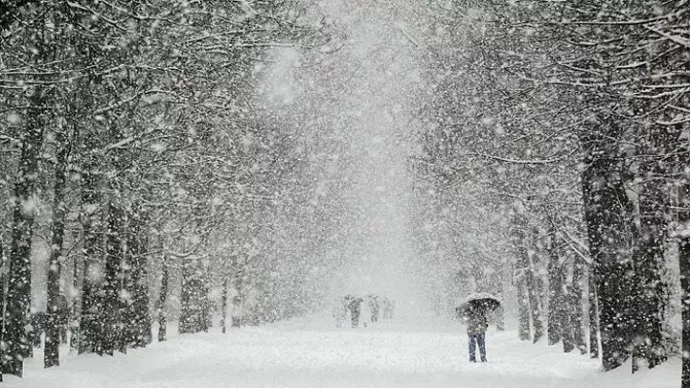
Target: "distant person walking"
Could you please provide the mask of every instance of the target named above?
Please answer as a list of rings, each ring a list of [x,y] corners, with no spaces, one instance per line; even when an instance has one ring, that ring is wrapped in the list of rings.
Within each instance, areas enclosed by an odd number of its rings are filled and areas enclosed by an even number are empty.
[[[348,305],[349,311],[350,309],[351,323],[352,327],[355,328],[359,326],[359,322],[361,310],[361,305],[364,299],[357,297],[352,297]]]
[[[379,302],[377,296],[372,296],[369,301],[370,305],[371,315],[371,322],[375,324],[378,320],[380,308]]]
[[[466,310],[463,317],[467,325],[467,330],[469,350],[469,358],[470,362],[476,362],[476,347],[479,348],[481,362],[487,362],[486,351],[486,330],[488,327],[488,322],[485,309],[480,308],[471,308]]]

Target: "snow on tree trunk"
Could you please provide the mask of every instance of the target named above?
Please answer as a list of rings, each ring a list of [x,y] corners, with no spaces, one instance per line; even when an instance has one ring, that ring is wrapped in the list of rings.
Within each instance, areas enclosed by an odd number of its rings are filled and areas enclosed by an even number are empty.
[[[129,319],[124,322],[125,326],[130,328],[130,337],[127,342],[135,348],[140,347],[144,347],[150,343],[152,339],[151,316],[150,318],[147,273],[146,271],[148,250],[147,248],[148,240],[144,230],[145,222],[144,216],[136,206],[130,219],[130,228],[128,236],[129,265],[127,286],[128,285],[127,291],[131,298],[129,302]]]
[[[69,319],[70,343],[70,350],[78,351],[80,334],[79,327],[79,320],[80,300],[76,297],[72,297],[70,304],[71,313]],[[79,265],[80,261],[76,257],[73,259],[72,276],[72,290],[79,290]]]
[[[532,268],[528,268],[526,275],[526,282],[529,304],[533,333],[532,342],[536,343],[544,336],[544,328],[542,320],[542,310],[539,295],[539,289],[538,282],[535,276]]]
[[[518,306],[519,323],[519,327],[518,331],[519,339],[525,341],[531,339],[530,326],[530,306],[528,290],[528,285],[526,279],[528,255],[526,231],[526,219],[521,214],[515,217],[513,234],[517,257],[517,267],[515,272],[515,276]]]
[[[568,294],[568,300],[570,315],[570,321],[572,328],[572,332],[574,344],[580,351],[583,355],[587,353],[587,345],[585,339],[585,334],[583,328],[584,308],[584,287],[586,262],[585,264],[582,259],[575,257],[573,265],[573,275]]]
[[[564,284],[565,291],[562,299],[564,304],[562,310],[560,325],[561,329],[563,351],[567,353],[571,352],[576,346],[574,341],[573,326],[573,317],[569,310],[573,306],[570,306],[569,301],[569,292],[568,288]]]
[[[544,327],[542,319],[543,316],[542,311],[543,311],[540,297],[543,289],[541,280],[538,275],[536,268],[536,252],[538,235],[538,230],[534,227],[531,234],[531,239],[527,240],[533,240],[531,245],[533,249],[528,249],[526,257],[522,260],[525,260],[525,272],[530,311],[533,333],[532,343],[536,343],[544,336]]]
[[[560,309],[560,323],[562,339],[563,351],[567,353],[571,352],[576,346],[574,335],[576,318],[575,315],[576,307],[572,304],[573,299],[572,294],[573,291],[572,282],[568,275],[570,274],[571,265],[562,265],[559,277],[560,276],[562,284],[561,291],[561,297],[562,305],[555,308]]]
[[[600,332],[599,319],[599,312],[598,301],[594,279],[594,269],[591,267],[588,275],[589,289],[588,297],[589,315],[589,352],[591,358],[599,358],[599,346],[600,348],[599,339]]]
[[[35,89],[31,102],[33,109],[27,109],[26,126],[22,140],[21,150],[12,206],[11,236],[8,281],[6,296],[6,309],[3,332],[3,340],[6,347],[2,361],[3,373],[23,376],[23,359],[32,353],[32,345],[28,338],[26,329],[28,325],[31,299],[31,253],[34,219],[38,205],[35,198],[36,182],[39,176],[38,163],[46,121],[45,106],[41,96],[43,92]]]
[[[633,372],[637,371],[640,363],[643,359],[650,369],[667,360],[664,344],[663,324],[664,314],[668,302],[667,285],[662,278],[664,267],[667,236],[667,219],[669,199],[669,188],[665,179],[668,169],[663,160],[657,160],[647,157],[640,169],[642,183],[640,188],[639,203],[640,230],[637,249],[634,256],[637,282],[639,288],[635,302],[636,315],[635,313],[636,332],[633,355]],[[648,144],[642,147],[641,154],[646,155],[662,154],[672,140],[666,130],[656,127],[650,131]]]
[[[158,300],[157,301],[156,306],[158,313],[159,330],[158,331],[158,341],[161,342],[166,341],[167,337],[167,327],[166,304],[168,289],[169,276],[168,257],[164,255],[162,261],[161,287]]]
[[[179,327],[179,334],[190,333],[196,333],[208,329],[207,318],[208,320],[208,291],[205,280],[205,275],[202,264],[197,260],[186,259],[183,263],[181,301],[181,309]]]
[[[84,265],[82,286],[81,311],[79,329],[79,339],[78,350],[79,354],[94,352],[102,355],[102,348],[101,339],[103,334],[99,322],[101,310],[101,303],[98,293],[101,279],[100,246],[99,232],[100,220],[99,216],[100,196],[98,191],[99,175],[97,175],[97,167],[93,160],[89,160],[82,166],[82,185],[81,189],[82,211],[80,218],[83,234],[83,246],[82,250]],[[87,149],[91,149],[89,145],[91,139],[85,139]],[[85,157],[91,159],[94,155],[89,155]]]
[[[682,319],[682,377],[681,388],[690,388],[690,232],[690,179],[686,170],[683,179],[679,194],[681,211],[679,211],[679,222],[681,227],[679,235],[679,251],[678,255],[680,271],[681,293]]]
[[[228,280],[226,276],[223,281],[221,300],[221,319],[220,323],[222,331],[222,333],[226,334],[226,322],[227,312],[228,290]]]
[[[5,297],[6,279],[6,275],[7,265],[4,253],[4,243],[1,231],[0,233],[0,348],[4,348],[3,337],[5,318]],[[0,359],[0,382],[3,382],[2,377],[3,371],[2,362]],[[2,357],[3,353],[0,357]]]
[[[528,296],[526,289],[526,285],[523,272],[516,278],[517,286],[518,309],[519,321],[518,335],[520,340],[527,341],[531,339],[530,326],[530,312]]]
[[[617,153],[616,144],[610,143],[620,135],[620,129],[609,119],[604,123],[598,122],[588,135],[581,139],[585,153],[585,161],[586,167],[582,174],[583,195],[590,252],[593,262],[593,286],[597,296],[602,352],[602,362],[605,370],[611,370],[619,366],[630,357],[633,328],[630,323],[631,306],[634,287],[632,275],[634,271],[630,249],[630,204],[624,185],[624,173],[622,163]]]
[[[555,227],[552,224],[547,248],[549,256],[548,269],[549,284],[548,285],[548,345],[554,345],[560,342],[563,337],[563,331],[567,329],[563,324],[565,316],[566,301],[563,292],[564,284],[562,270],[560,264],[560,259],[556,241],[557,239]]]
[[[102,306],[102,316],[100,322],[103,341],[102,353],[112,355],[115,349],[122,350],[122,302],[120,298],[123,280],[122,265],[124,259],[121,238],[124,211],[116,204],[110,203],[107,210],[106,229],[106,255],[104,279],[102,285],[103,291]]]
[[[51,239],[51,247],[47,279],[47,318],[45,334],[44,367],[59,366],[59,351],[61,326],[67,323],[62,321],[66,316],[65,306],[61,306],[60,279],[62,263],[65,223],[65,199],[66,171],[70,149],[69,140],[64,130],[58,130],[55,137],[58,149],[56,156],[54,194],[52,210]]]

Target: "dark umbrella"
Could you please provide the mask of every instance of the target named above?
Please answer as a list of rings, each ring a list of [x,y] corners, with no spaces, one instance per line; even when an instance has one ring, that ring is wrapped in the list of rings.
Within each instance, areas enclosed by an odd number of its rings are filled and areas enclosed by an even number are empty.
[[[479,293],[473,293],[467,296],[461,304],[456,309],[457,315],[466,315],[470,312],[479,310],[486,311],[492,311],[498,308],[501,304],[500,299],[488,293],[481,292]]]

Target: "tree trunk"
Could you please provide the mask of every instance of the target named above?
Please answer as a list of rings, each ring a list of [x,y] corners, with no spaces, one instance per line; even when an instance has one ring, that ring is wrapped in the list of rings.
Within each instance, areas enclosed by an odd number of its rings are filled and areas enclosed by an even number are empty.
[[[118,351],[122,353],[126,353],[129,347],[135,347],[138,335],[139,325],[137,319],[135,308],[135,297],[136,287],[132,278],[132,273],[134,269],[134,256],[138,254],[139,249],[137,236],[135,235],[133,219],[134,215],[131,209],[123,210],[122,230],[117,234],[124,244],[119,278],[120,298],[120,331],[121,339],[119,343]]]
[[[591,358],[599,358],[599,313],[598,300],[596,292],[596,285],[595,287],[593,268],[591,268],[589,274],[589,292],[588,296],[589,300],[589,349]]]
[[[194,301],[194,293],[192,283],[193,279],[192,278],[189,260],[182,258],[182,264],[181,289],[180,296],[181,308],[178,327],[179,334],[182,334],[192,332],[196,332],[194,322],[194,309],[193,305]]]
[[[181,301],[181,308],[179,326],[179,334],[196,333],[204,330],[206,323],[207,293],[204,278],[203,269],[198,261],[188,259],[183,263],[182,276]]]
[[[563,311],[560,324],[562,332],[562,341],[563,351],[566,353],[570,353],[576,346],[574,341],[572,315],[566,310],[570,307],[568,303],[569,294],[570,290],[564,292],[563,302],[564,301]]]
[[[210,272],[207,270],[205,270],[200,278],[201,283],[200,290],[201,291],[199,305],[200,309],[199,320],[199,326],[202,331],[207,332],[211,326],[212,322],[210,311],[210,301],[208,297],[210,290],[209,288],[210,284]]]
[[[526,235],[527,222],[523,215],[517,215],[514,221],[515,227],[514,234],[517,257],[517,269],[514,276],[516,283],[519,321],[518,334],[520,340],[525,341],[530,340],[530,310],[526,279],[528,255]]]
[[[121,241],[122,246],[120,268],[118,277],[119,281],[119,310],[120,340],[116,350],[122,353],[126,353],[129,347],[134,347],[138,333],[138,323],[137,321],[134,302],[136,289],[132,277],[134,256],[138,254],[138,240],[135,234],[135,226],[133,220],[135,215],[131,208],[126,209],[121,209],[122,215],[120,223],[120,231],[116,234]]]
[[[542,308],[539,295],[540,296],[542,288],[540,280],[536,276],[535,272],[534,254],[529,254],[534,251],[528,251],[526,258],[526,283],[528,295],[531,318],[532,323],[533,335],[532,342],[536,343],[544,336],[544,328],[542,320]],[[536,232],[533,236],[536,237]]]
[[[685,232],[679,235],[679,259],[681,290],[682,322],[682,379],[681,388],[690,388],[690,234]],[[681,225],[681,230],[687,231],[690,226],[690,179],[686,173],[683,180],[679,195],[681,211],[679,213],[679,221]]]
[[[70,335],[70,349],[79,350],[79,339],[80,335],[79,326],[79,298],[72,296],[71,305],[71,314],[69,323]],[[79,289],[79,261],[77,257],[75,257],[73,263],[73,269],[72,267],[73,274],[72,285],[74,291]]]
[[[167,331],[167,320],[165,308],[166,308],[166,302],[168,290],[169,275],[168,260],[167,256],[164,256],[163,259],[162,266],[161,287],[158,301],[157,302],[158,318],[159,322],[158,341],[161,342],[166,341]]]
[[[522,278],[518,279],[517,288],[518,307],[519,321],[519,326],[518,331],[519,339],[523,341],[527,341],[531,339],[530,328],[530,319],[529,312],[530,312],[528,296],[526,290],[526,286],[523,274]]]
[[[4,253],[4,245],[2,231],[0,228],[0,343],[4,342],[3,341],[3,337],[5,317],[5,298],[6,278],[5,274],[7,269],[7,265]],[[0,382],[4,381],[2,378],[3,368],[1,362],[0,364]]]
[[[43,132],[46,121],[43,103],[40,90],[36,90],[31,104],[36,108],[27,112],[27,125],[22,143],[17,180],[14,187],[14,196],[9,263],[8,285],[6,299],[6,318],[4,322],[3,340],[6,345],[2,362],[3,372],[21,377],[23,373],[23,359],[32,353],[32,345],[28,339],[26,330],[31,300],[31,253],[33,230],[33,224],[37,205],[34,201],[36,181],[39,175],[38,166],[38,160],[43,139]]]
[[[585,161],[587,166],[582,175],[583,196],[590,252],[593,262],[593,287],[597,297],[602,350],[602,361],[604,370],[611,370],[619,366],[629,358],[632,340],[631,335],[633,328],[630,323],[631,311],[631,300],[620,295],[633,295],[634,286],[632,276],[634,269],[629,249],[631,224],[630,217],[630,204],[624,188],[624,171],[620,159],[614,151],[604,148],[612,140],[599,138],[604,136],[599,132],[592,131],[597,137],[583,142],[586,156]],[[607,124],[602,124],[597,127],[599,131],[609,129],[614,132],[616,128],[605,128],[605,125],[613,126],[611,119]],[[605,133],[608,137],[616,138],[616,133]]]
[[[226,323],[227,311],[228,289],[228,282],[227,278],[224,278],[221,299],[221,314],[222,314],[220,323],[223,335],[226,333]]]
[[[549,282],[548,303],[549,310],[548,313],[548,345],[554,345],[560,342],[562,338],[562,333],[565,328],[562,325],[564,318],[564,309],[566,305],[563,293],[564,284],[562,271],[560,267],[558,250],[556,246],[556,230],[552,226],[550,239],[548,247],[549,258],[548,269]]]
[[[635,273],[639,290],[635,304],[637,329],[633,354],[633,372],[637,371],[640,363],[643,359],[650,369],[667,360],[666,351],[664,347],[663,320],[665,309],[668,303],[667,286],[662,277],[665,258],[665,246],[667,238],[667,223],[666,219],[670,197],[668,194],[669,188],[664,177],[669,169],[662,161],[649,160],[642,163],[641,170],[643,177],[639,195],[640,229],[639,243],[635,255]],[[649,134],[651,146],[645,148],[642,154],[657,154],[667,151],[668,145],[672,140],[666,130],[656,128]]]
[[[575,258],[573,265],[573,276],[568,299],[571,326],[574,345],[578,348],[583,355],[587,353],[587,347],[585,339],[585,334],[583,330],[583,321],[584,313],[583,309],[584,293],[585,269],[586,264],[580,258]]]
[[[115,349],[122,349],[122,303],[120,297],[120,293],[123,277],[122,271],[123,253],[123,248],[121,243],[122,223],[123,223],[124,211],[116,204],[111,203],[108,207],[106,235],[106,251],[105,274],[103,285],[102,321],[101,322],[104,341],[102,351],[107,354],[112,355]]]
[[[98,293],[99,284],[102,277],[100,273],[99,246],[99,237],[98,230],[100,222],[98,212],[98,208],[100,204],[100,196],[98,191],[99,179],[97,172],[97,167],[93,160],[88,160],[83,167],[82,178],[82,191],[81,195],[82,205],[82,213],[79,218],[83,231],[83,249],[84,265],[82,285],[81,313],[80,317],[78,350],[79,354],[94,352],[102,355],[102,346],[101,339],[103,334],[99,322],[101,311]],[[91,149],[90,139],[86,139],[86,149]],[[93,158],[93,155],[88,155],[87,158]]]
[[[560,281],[562,282],[561,297],[561,301],[562,303],[560,307],[556,306],[556,308],[560,310],[560,315],[559,324],[561,331],[563,350],[565,353],[569,353],[576,347],[574,339],[574,329],[573,325],[574,321],[574,316],[573,311],[574,307],[571,302],[572,298],[572,284],[569,284],[566,274],[564,272],[567,268],[563,268],[559,271]]]
[[[133,338],[130,339],[130,343],[134,348],[143,347],[151,343],[152,338],[147,276],[146,268],[148,251],[147,246],[148,241],[143,230],[144,222],[143,216],[138,208],[135,208],[131,217],[128,249],[130,249],[130,272],[129,281],[130,287],[129,291],[132,297],[131,305],[132,317],[131,322]]]
[[[51,249],[47,279],[47,318],[45,336],[44,367],[59,366],[60,325],[64,324],[62,320],[64,307],[59,305],[60,291],[60,277],[63,258],[62,255],[64,239],[65,219],[65,205],[64,201],[66,181],[66,171],[70,149],[69,141],[64,131],[58,130],[56,134],[56,142],[58,146],[56,158],[52,224]]]

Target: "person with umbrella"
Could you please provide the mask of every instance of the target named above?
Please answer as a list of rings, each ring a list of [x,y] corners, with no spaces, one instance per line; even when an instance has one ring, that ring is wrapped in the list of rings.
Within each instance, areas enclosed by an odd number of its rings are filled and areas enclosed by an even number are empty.
[[[467,325],[469,356],[470,362],[476,362],[476,348],[479,348],[481,362],[487,362],[486,351],[486,330],[488,326],[487,312],[496,308],[500,305],[500,301],[495,297],[486,293],[475,293],[467,297],[464,302],[458,309]]]

